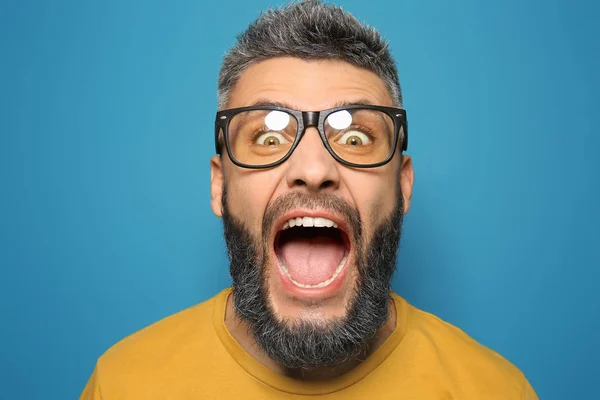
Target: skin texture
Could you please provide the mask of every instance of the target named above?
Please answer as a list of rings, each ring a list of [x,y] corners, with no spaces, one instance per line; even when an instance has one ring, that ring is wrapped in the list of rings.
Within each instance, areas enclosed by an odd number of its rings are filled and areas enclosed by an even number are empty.
[[[326,151],[315,127],[309,127],[297,148],[286,162],[274,168],[263,170],[242,169],[234,165],[226,155],[211,158],[211,207],[217,216],[222,217],[222,185],[227,184],[229,213],[242,222],[256,238],[261,238],[263,217],[268,204],[285,194],[294,193],[316,196],[327,193],[340,197],[358,209],[362,219],[365,245],[372,237],[372,233],[393,210],[397,203],[395,187],[400,183],[405,213],[409,211],[414,177],[411,158],[397,153],[391,162],[382,167],[367,169],[354,169],[340,164]],[[341,61],[306,61],[294,58],[276,58],[260,62],[248,68],[242,75],[231,95],[228,108],[241,107],[264,101],[278,102],[298,110],[321,110],[334,107],[342,103],[364,103],[394,107],[394,103],[383,82],[376,74]],[[330,296],[307,299],[289,294],[282,286],[275,260],[269,260],[266,281],[271,305],[277,317],[283,319],[304,319],[319,322],[344,317],[356,284],[357,272],[355,264],[350,259],[341,288]],[[242,321],[237,320],[230,298],[225,322],[235,339],[259,361],[278,372],[295,375],[289,371],[285,371],[257,349]],[[390,307],[389,320],[380,330],[369,350],[374,351],[389,335],[395,327],[394,307]],[[321,379],[344,373],[357,363],[352,361],[333,369],[329,368],[325,376],[322,371],[314,371]],[[302,378],[310,379],[310,372],[304,371]]]

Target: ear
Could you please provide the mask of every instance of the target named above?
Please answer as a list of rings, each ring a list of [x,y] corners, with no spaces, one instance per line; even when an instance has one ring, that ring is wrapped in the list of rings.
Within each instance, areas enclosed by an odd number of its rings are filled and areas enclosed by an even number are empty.
[[[224,181],[222,160],[220,156],[216,155],[211,158],[210,162],[211,184],[211,207],[214,213],[218,218],[222,217],[222,193]]]
[[[404,215],[408,212],[411,204],[412,194],[412,190],[414,182],[414,173],[412,161],[411,157],[406,155],[402,155],[402,162],[400,174],[400,182],[404,204]]]

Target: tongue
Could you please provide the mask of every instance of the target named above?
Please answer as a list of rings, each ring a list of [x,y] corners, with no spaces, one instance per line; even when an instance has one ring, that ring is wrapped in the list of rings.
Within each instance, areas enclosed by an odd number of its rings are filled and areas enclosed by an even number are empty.
[[[334,238],[327,236],[318,236],[313,238],[295,238],[286,242],[281,244],[279,251],[280,256],[289,274],[296,282],[308,285],[314,285],[327,280],[332,277],[336,269],[344,256],[345,246]]]

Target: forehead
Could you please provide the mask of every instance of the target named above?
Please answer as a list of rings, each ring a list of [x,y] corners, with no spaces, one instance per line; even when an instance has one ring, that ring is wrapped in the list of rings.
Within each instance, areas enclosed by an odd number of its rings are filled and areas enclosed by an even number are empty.
[[[230,96],[228,108],[242,107],[265,101],[277,102],[285,104],[292,108],[305,111],[315,111],[334,107],[342,103],[365,103],[388,106],[395,106],[383,80],[374,73],[368,70],[354,66],[344,61],[322,60],[304,60],[286,57],[266,60],[256,63],[245,70],[242,74]]]

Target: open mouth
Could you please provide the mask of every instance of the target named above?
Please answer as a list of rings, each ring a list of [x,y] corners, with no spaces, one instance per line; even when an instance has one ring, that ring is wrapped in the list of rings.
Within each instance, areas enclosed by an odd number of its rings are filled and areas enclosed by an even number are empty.
[[[350,242],[347,234],[344,230],[339,228],[337,223],[324,217],[313,217],[305,216],[288,219],[275,237],[274,249],[281,269],[295,286],[306,289],[325,288],[332,284],[345,268],[350,249]]]

